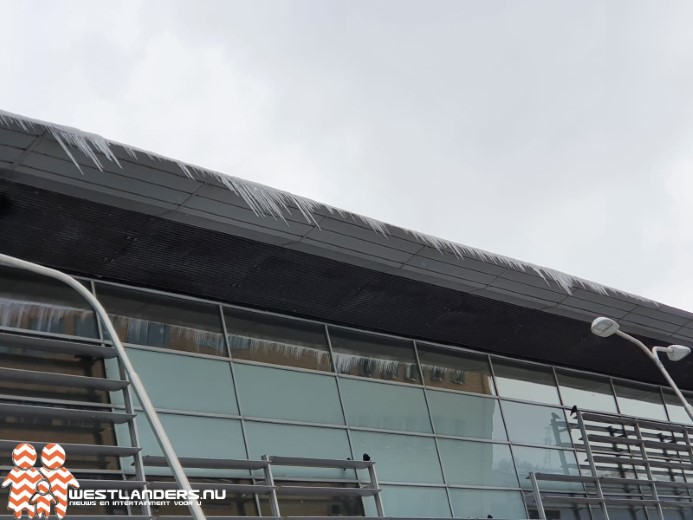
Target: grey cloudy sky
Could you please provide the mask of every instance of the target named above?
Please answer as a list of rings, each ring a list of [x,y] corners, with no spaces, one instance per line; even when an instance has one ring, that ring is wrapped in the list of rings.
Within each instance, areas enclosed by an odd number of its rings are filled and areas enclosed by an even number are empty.
[[[693,3],[681,1],[385,1],[381,0],[241,1],[204,0],[40,1],[0,0],[0,107],[10,111],[73,126],[180,159],[277,187],[381,220],[550,267],[693,310],[693,33]]]

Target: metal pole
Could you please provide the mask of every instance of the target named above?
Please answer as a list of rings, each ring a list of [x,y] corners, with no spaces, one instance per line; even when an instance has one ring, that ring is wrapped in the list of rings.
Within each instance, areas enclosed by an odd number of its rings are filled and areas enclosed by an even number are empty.
[[[615,333],[619,336],[636,345],[654,362],[672,389],[683,405],[687,413],[693,422],[693,407],[686,399],[662,363],[657,354],[659,352],[670,352],[672,351],[671,347],[653,347],[651,350],[644,344],[636,338],[619,330],[618,329]]]
[[[177,456],[154,407],[119,338],[107,313],[96,297],[89,292],[85,287],[72,277],[62,272],[6,255],[0,253],[0,264],[25,270],[61,281],[79,293],[91,306],[101,320],[112,341],[117,353],[154,432],[159,444],[179,486],[184,490],[190,492],[192,489]],[[191,500],[189,508],[194,520],[207,520],[197,500]]]

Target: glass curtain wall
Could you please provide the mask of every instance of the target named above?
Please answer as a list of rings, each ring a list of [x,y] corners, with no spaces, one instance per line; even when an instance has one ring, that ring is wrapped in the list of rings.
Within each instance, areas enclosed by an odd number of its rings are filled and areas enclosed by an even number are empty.
[[[532,363],[523,363],[450,347],[361,331],[97,282],[95,291],[112,318],[180,456],[253,459],[266,455],[375,460],[387,516],[479,518],[528,518],[536,513],[526,499],[530,493],[529,472],[580,475],[584,461],[581,440],[567,426],[572,405],[602,413],[621,414],[688,423],[675,399],[661,388]],[[0,295],[0,331],[20,329],[79,338],[99,337],[93,315],[75,299],[35,280],[5,284]],[[345,471],[286,467],[275,470],[278,482],[329,482],[333,485],[356,486],[366,476]],[[322,502],[310,499],[311,515],[374,514],[372,499],[363,499],[363,510],[336,497]],[[160,455],[160,451],[142,416],[137,423],[144,455]],[[253,480],[257,475],[199,470],[195,478]],[[300,499],[285,498],[286,509],[301,514]],[[261,500],[242,509],[254,515],[267,508]],[[565,483],[553,483],[557,492],[580,492]],[[166,476],[166,470],[151,469],[151,474]],[[106,365],[106,371],[117,377],[114,366]],[[561,518],[582,517],[567,511]],[[112,406],[123,405],[112,395]],[[115,433],[128,438],[123,427]]]

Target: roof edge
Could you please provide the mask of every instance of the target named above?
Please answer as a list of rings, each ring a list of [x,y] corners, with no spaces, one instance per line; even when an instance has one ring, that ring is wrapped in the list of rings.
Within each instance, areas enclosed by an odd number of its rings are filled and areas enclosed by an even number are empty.
[[[447,240],[424,233],[392,225],[378,220],[299,196],[288,192],[188,163],[105,138],[97,134],[83,131],[79,129],[0,110],[0,126],[11,127],[17,125],[22,131],[48,133],[53,137],[76,167],[81,171],[80,165],[73,153],[75,149],[84,154],[100,172],[104,170],[103,161],[108,161],[122,168],[112,148],[118,147],[134,159],[140,154],[154,160],[175,165],[189,178],[199,181],[214,179],[239,196],[258,217],[273,217],[286,221],[286,216],[291,214],[290,208],[296,207],[308,223],[318,227],[317,212],[324,212],[365,225],[375,232],[386,236],[396,230],[408,235],[421,244],[435,249],[441,253],[450,253],[462,260],[466,257],[508,268],[536,274],[546,282],[553,281],[569,295],[578,287],[606,296],[617,296],[658,306],[662,305],[653,300],[553,269]]]

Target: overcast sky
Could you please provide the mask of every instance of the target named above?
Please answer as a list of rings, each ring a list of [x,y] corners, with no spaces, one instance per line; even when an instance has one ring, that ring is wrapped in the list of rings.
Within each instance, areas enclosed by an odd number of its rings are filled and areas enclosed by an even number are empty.
[[[693,311],[693,3],[686,1],[400,1],[208,1],[204,0],[40,1],[0,0],[0,108],[71,126],[278,188],[392,223],[577,275]]]

